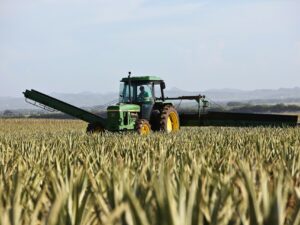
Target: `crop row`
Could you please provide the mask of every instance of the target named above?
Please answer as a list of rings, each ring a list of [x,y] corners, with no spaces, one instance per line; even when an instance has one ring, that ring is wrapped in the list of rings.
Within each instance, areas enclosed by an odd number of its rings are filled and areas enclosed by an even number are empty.
[[[236,128],[214,127],[186,128],[175,134],[154,133],[145,137],[139,136],[134,133],[106,133],[94,135],[86,135],[84,123],[70,120],[0,120],[0,225],[27,224],[162,224],[184,225],[201,224],[300,224],[300,128]]]

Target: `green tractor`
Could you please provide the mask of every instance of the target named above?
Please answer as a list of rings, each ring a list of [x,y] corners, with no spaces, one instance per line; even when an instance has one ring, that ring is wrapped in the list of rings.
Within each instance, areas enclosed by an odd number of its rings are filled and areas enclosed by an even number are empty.
[[[35,90],[27,90],[23,93],[27,102],[46,109],[51,108],[88,122],[87,131],[88,133],[108,131],[114,132],[127,131],[135,131],[142,135],[148,134],[152,131],[160,131],[170,133],[178,131],[181,126],[297,126],[298,116],[288,115],[259,114],[249,113],[217,112],[208,111],[209,104],[204,95],[172,97],[165,97],[164,91],[166,86],[164,81],[158,77],[154,76],[143,76],[131,77],[130,71],[128,77],[122,78],[121,81],[118,103],[107,107],[107,113],[106,117],[98,115],[92,113],[49,96]],[[195,100],[198,104],[197,113],[192,113],[188,111],[182,111],[178,113],[172,102],[178,100]],[[29,99],[35,102],[28,101]]]
[[[119,102],[117,105],[109,106],[107,109],[107,125],[105,128],[111,131],[135,130],[140,134],[148,134],[151,130],[155,131],[174,132],[179,130],[180,126],[180,120],[177,112],[171,102],[165,102],[164,95],[165,84],[163,80],[158,77],[153,76],[133,77],[127,76],[129,77],[121,79]],[[90,124],[91,131],[97,126]]]

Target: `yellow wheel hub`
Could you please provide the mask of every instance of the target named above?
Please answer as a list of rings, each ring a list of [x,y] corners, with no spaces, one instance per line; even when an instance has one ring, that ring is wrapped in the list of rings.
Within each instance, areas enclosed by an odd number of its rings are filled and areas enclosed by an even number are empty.
[[[168,117],[167,122],[167,131],[168,133],[172,132],[172,122],[170,118],[171,117]]]
[[[170,112],[170,113],[167,120],[167,131],[168,133],[172,132],[180,130],[179,129],[179,122],[177,114],[174,112]]]
[[[143,124],[140,130],[141,135],[146,135],[150,133],[150,128],[147,124]]]

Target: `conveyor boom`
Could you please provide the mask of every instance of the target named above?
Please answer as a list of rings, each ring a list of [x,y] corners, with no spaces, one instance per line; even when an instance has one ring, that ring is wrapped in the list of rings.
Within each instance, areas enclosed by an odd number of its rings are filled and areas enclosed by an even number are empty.
[[[103,127],[105,127],[106,121],[106,119],[82,109],[62,101],[42,93],[32,89],[31,90],[27,90],[23,93],[25,97],[41,104],[72,116],[85,121],[89,123],[95,123],[99,124]]]

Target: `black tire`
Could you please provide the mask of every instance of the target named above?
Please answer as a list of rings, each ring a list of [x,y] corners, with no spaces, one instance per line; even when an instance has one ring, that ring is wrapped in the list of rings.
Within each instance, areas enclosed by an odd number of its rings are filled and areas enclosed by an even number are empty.
[[[156,109],[152,111],[150,120],[151,128],[154,131],[160,131],[160,123],[161,113],[159,109]]]
[[[162,110],[160,117],[160,131],[162,131],[168,133],[175,132],[179,130],[180,128],[180,122],[178,114],[176,109],[171,105],[165,105]]]
[[[148,120],[144,119],[138,119],[136,122],[135,126],[135,130],[136,130],[138,134],[143,135],[148,135],[151,131],[151,126]]]
[[[100,124],[94,123],[89,123],[87,127],[86,132],[89,134],[96,133],[100,133],[105,131],[105,130]]]

